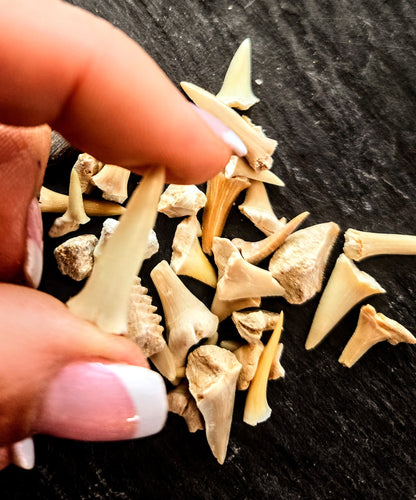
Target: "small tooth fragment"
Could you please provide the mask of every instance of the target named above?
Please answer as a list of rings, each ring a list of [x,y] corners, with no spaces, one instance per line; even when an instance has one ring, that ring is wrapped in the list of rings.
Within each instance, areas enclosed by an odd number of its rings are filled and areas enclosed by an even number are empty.
[[[265,186],[261,181],[252,181],[250,186],[247,190],[244,202],[238,207],[241,212],[254,223],[255,226],[268,236],[274,233],[284,225],[276,216],[270,203]]]
[[[189,389],[198,407],[204,418],[207,440],[212,452],[220,464],[224,462],[226,455],[232,418],[237,380],[242,366],[237,360],[234,354],[217,346],[205,345],[194,350],[189,356],[186,371],[186,376],[189,382]]]
[[[268,419],[271,414],[271,409],[268,404],[267,399],[267,385],[271,366],[275,358],[283,326],[283,311],[279,314],[279,319],[273,332],[261,355],[256,372],[249,388],[245,405],[243,420],[246,423],[253,426]]]
[[[102,195],[104,199],[119,203],[123,203],[128,197],[128,182],[131,171],[119,166],[106,164],[97,174],[92,177],[93,184],[99,188],[103,193]]]
[[[278,280],[285,290],[285,299],[292,304],[300,304],[308,300],[321,290],[325,267],[340,230],[339,226],[333,222],[314,225],[297,231],[288,237],[281,247],[276,251],[270,260],[269,268],[274,278]]]
[[[239,238],[236,238],[232,240],[234,244],[241,252],[244,259],[251,264],[258,264],[272,253],[285,242],[286,238],[309,216],[309,212],[303,212],[294,218],[273,234],[262,240],[253,242],[248,242]]]
[[[283,367],[280,362],[283,351],[283,344],[279,343],[277,348],[276,355],[273,359],[270,370],[269,375],[269,380],[277,380],[277,379],[285,377],[285,371]]]
[[[243,110],[249,109],[253,105],[260,101],[253,93],[251,83],[251,41],[247,37],[240,45],[233,57],[228,68],[222,87],[216,97],[222,102],[228,106]]]
[[[368,296],[379,293],[385,293],[385,290],[371,276],[364,272],[359,270],[351,260],[342,253],[338,258],[335,266],[319,302],[305,346],[308,350],[314,348],[333,328],[351,308]]]
[[[162,195],[158,207],[158,211],[165,214],[170,218],[196,215],[199,210],[205,206],[207,199],[205,194],[195,185],[180,185],[170,184]]]
[[[237,383],[237,390],[246,390],[249,386],[255,374],[258,364],[260,356],[263,351],[264,347],[263,342],[259,341],[251,344],[246,344],[238,348],[234,353],[238,361],[241,363],[242,367]]]
[[[69,196],[59,193],[42,186],[40,193],[40,197],[39,201],[40,207],[42,213],[62,213],[66,211],[68,207]],[[89,216],[117,216],[123,214],[126,208],[116,203],[100,200],[88,199],[84,199],[83,203],[85,211]]]
[[[220,347],[221,347],[228,350],[232,352],[236,351],[237,349],[243,345],[242,343],[238,341],[228,340],[224,340],[220,342]]]
[[[94,187],[94,183],[92,181],[92,177],[99,172],[103,168],[103,164],[92,156],[87,153],[81,153],[78,157],[76,162],[73,167],[78,174],[80,179],[81,189],[82,193],[88,194],[92,191]]]
[[[176,386],[177,380],[177,371],[174,357],[167,344],[165,344],[162,350],[154,354],[150,357],[151,362],[155,365],[156,369],[168,380]]]
[[[232,313],[232,320],[235,325],[240,336],[250,344],[259,342],[264,331],[274,330],[279,317],[279,313],[277,313],[259,309],[254,311],[237,311]]]
[[[400,255],[416,255],[416,235],[391,234],[385,233],[379,233],[360,231],[349,228],[345,233],[345,239],[344,252],[346,256],[356,261],[360,261],[366,258],[377,255],[393,254]]]
[[[78,174],[73,168],[71,171],[69,189],[68,206],[64,214],[56,219],[55,220],[49,231],[49,236],[53,238],[62,236],[70,232],[76,231],[80,225],[89,222],[90,218],[86,214],[84,208],[81,188]]]
[[[395,345],[401,342],[412,344],[416,344],[416,338],[405,328],[397,322],[376,311],[372,306],[367,304],[361,307],[359,319],[356,329],[343,351],[339,359],[340,363],[349,368],[353,366],[371,347],[379,342],[387,340],[390,344]]]
[[[248,178],[251,180],[256,180],[261,182],[270,184],[275,185],[280,187],[285,185],[283,181],[270,170],[266,170],[254,171],[249,165],[244,158],[232,155],[229,162],[226,166],[224,170],[225,177],[228,178],[239,176]]]
[[[168,341],[168,345],[175,359],[177,368],[184,366],[187,353],[190,348],[204,338],[208,338],[216,333],[218,325],[218,318],[198,299],[188,290],[166,261],[162,261],[153,269],[150,275],[155,285],[161,300],[165,315],[165,319]]]
[[[92,271],[94,263],[93,253],[98,241],[97,236],[90,234],[85,235],[81,235],[67,240],[57,247],[55,248],[54,253],[59,271],[64,275],[67,275],[76,281],[81,281],[90,275]]]
[[[270,169],[272,165],[273,161],[271,156],[276,148],[277,142],[263,135],[263,137],[235,111],[224,104],[213,95],[201,88],[193,84],[186,82],[181,82],[181,87],[194,103],[201,108],[210,113],[218,119],[234,132],[243,142],[247,148],[247,153],[246,158],[251,167],[255,170]]]
[[[11,445],[11,459],[12,463],[21,468],[27,470],[32,470],[35,464],[35,454],[33,438],[29,437],[22,440]]]
[[[128,325],[126,337],[138,344],[146,358],[151,356],[163,350],[166,343],[163,337],[163,328],[160,324],[162,317],[154,313],[157,308],[152,305],[152,300],[148,293],[148,289],[142,286],[140,278],[137,279],[131,290],[128,311]]]
[[[143,263],[149,233],[156,220],[157,214],[157,206],[164,184],[165,175],[163,167],[155,167],[147,171],[140,183],[129,200],[128,207],[112,237],[108,241],[101,256],[95,263],[92,273],[84,287],[79,293],[67,302],[69,309],[77,316],[90,321],[107,333],[124,334],[127,330],[127,315],[130,292]]]
[[[189,432],[193,433],[199,430],[204,430],[205,426],[204,425],[203,418],[198,408],[194,399],[189,391],[188,383],[185,380],[174,389],[168,393],[168,407],[169,411],[183,417],[188,427]]]
[[[216,287],[217,281],[217,277],[214,269],[201,248],[198,238],[202,234],[200,225],[196,216],[192,216],[183,220],[177,227],[173,241],[172,246],[173,251],[170,264],[173,270],[179,275],[185,275],[190,276],[214,288]]]
[[[242,191],[250,186],[250,181],[242,177],[238,177],[227,179],[222,171],[212,179],[207,182],[207,202],[203,213],[202,234],[202,247],[204,252],[211,255],[212,249],[213,238],[217,236],[221,236],[228,215],[235,200]]]

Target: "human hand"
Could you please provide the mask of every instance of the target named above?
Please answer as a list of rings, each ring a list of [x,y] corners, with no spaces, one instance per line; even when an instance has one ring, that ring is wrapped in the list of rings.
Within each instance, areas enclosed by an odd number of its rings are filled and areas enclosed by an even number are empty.
[[[8,125],[0,127],[0,281],[38,286],[42,267],[41,222],[36,199],[41,184],[49,150],[50,129],[46,126],[32,128],[45,122],[58,130],[75,146],[94,155],[104,162],[118,164],[140,173],[144,167],[160,164],[166,165],[168,182],[199,183],[214,175],[225,165],[232,151],[240,152],[245,149],[238,137],[214,119],[200,114],[179,93],[149,56],[129,38],[102,20],[57,0],[20,1],[12,2],[0,1],[0,121]],[[132,438],[156,432],[162,427],[166,417],[166,400],[163,383],[158,375],[145,369],[146,363],[138,347],[126,339],[105,334],[71,315],[62,303],[40,292],[9,284],[0,284],[0,447],[0,469],[11,460],[11,445],[39,431],[65,437],[94,440]],[[104,405],[96,413],[107,421],[95,421],[89,403],[102,385],[115,388],[100,394],[100,400],[92,403]],[[126,385],[132,377],[137,379],[133,400]],[[145,415],[153,421],[151,426],[136,424],[136,414],[142,419]],[[109,368],[110,364],[129,366],[125,369]],[[150,403],[145,390],[155,393]],[[69,379],[73,392],[68,392]],[[124,391],[116,391],[124,383]]]

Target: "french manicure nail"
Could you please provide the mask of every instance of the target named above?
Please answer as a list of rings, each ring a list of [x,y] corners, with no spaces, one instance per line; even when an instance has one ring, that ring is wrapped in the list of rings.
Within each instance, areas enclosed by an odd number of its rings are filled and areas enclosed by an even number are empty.
[[[241,139],[230,129],[226,126],[219,120],[208,112],[198,107],[194,104],[190,103],[199,115],[217,136],[225,142],[232,149],[233,153],[239,156],[245,156],[247,153],[247,149],[245,145]]]
[[[43,232],[42,219],[38,200],[34,197],[29,206],[26,227],[27,232],[26,247],[26,255],[24,265],[24,273],[28,285],[37,288],[40,284],[43,266]]]
[[[36,432],[52,435],[58,437],[88,441],[110,441],[139,438],[155,434],[161,430],[167,418],[167,401],[165,384],[159,374],[146,368],[129,365],[93,363],[71,363],[60,371],[47,390],[38,420]]]
[[[33,469],[35,462],[35,453],[33,439],[29,437],[11,445],[12,461],[15,465],[21,468],[28,470]]]

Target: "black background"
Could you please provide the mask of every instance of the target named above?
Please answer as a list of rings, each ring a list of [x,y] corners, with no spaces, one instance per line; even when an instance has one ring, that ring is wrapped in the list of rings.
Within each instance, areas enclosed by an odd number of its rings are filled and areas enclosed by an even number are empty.
[[[214,93],[218,92],[230,60],[242,39],[250,36],[253,46],[253,81],[253,90],[261,100],[247,114],[279,143],[273,169],[286,182],[286,188],[267,187],[277,215],[290,218],[307,209],[312,213],[305,225],[334,220],[344,232],[348,227],[379,232],[415,233],[415,51],[415,10],[413,1],[238,0],[196,1],[79,0],[73,2],[104,18],[126,32],[150,53],[174,82],[191,81]],[[263,301],[266,308],[285,311],[284,352],[282,361],[287,378],[269,384],[268,399],[273,412],[269,420],[253,429],[242,422],[244,395],[238,393],[226,464],[219,466],[210,452],[203,433],[189,434],[183,420],[172,414],[161,434],[138,441],[110,443],[83,443],[36,436],[36,467],[28,473],[13,466],[0,474],[0,498],[86,499],[185,498],[414,498],[416,494],[415,467],[415,379],[416,353],[415,346],[379,344],[351,369],[344,368],[336,361],[356,325],[359,308],[354,308],[315,351],[305,352],[304,343],[319,297],[301,306],[289,306],[280,298]],[[415,257],[383,256],[359,263],[359,268],[374,276],[389,293],[368,299],[377,309],[416,333],[415,306]],[[40,288],[65,301],[79,286],[57,272],[51,250],[65,238],[45,242],[46,271]],[[147,273],[161,257],[169,259],[175,223],[160,214],[157,226],[162,251],[144,265],[143,280],[159,303]],[[45,184],[66,192],[70,168],[78,154],[73,151],[49,168]],[[260,232],[234,208],[224,232],[225,236],[262,237]],[[189,279],[183,281],[209,305],[213,293]],[[228,320],[221,328],[222,338],[235,336]],[[343,239],[341,235],[329,262],[331,267],[342,248]],[[99,232],[99,220],[85,226],[81,232]],[[47,215],[44,220],[47,230],[55,216]]]

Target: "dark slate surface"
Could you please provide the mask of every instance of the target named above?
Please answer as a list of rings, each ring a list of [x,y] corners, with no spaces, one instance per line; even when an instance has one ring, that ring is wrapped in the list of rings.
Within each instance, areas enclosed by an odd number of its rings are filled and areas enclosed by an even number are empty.
[[[268,188],[277,215],[291,217],[306,209],[312,213],[307,224],[335,220],[344,232],[348,227],[384,232],[414,233],[415,135],[415,10],[413,1],[352,0],[348,1],[298,0],[191,1],[76,0],[80,4],[113,23],[143,45],[175,83],[186,79],[217,93],[231,57],[241,41],[249,35],[253,43],[253,78],[263,81],[253,86],[261,101],[248,114],[279,142],[274,169],[286,181],[286,188]],[[283,364],[288,377],[269,386],[269,402],[273,410],[270,420],[254,429],[242,423],[244,396],[238,394],[227,460],[221,468],[212,457],[203,434],[189,435],[181,418],[170,415],[166,428],[157,436],[134,442],[91,444],[36,437],[36,469],[27,473],[12,467],[0,474],[0,498],[84,499],[189,498],[414,498],[416,494],[415,469],[415,382],[416,350],[413,346],[378,344],[350,371],[336,361],[355,326],[359,307],[355,308],[314,352],[305,352],[303,344],[319,298],[301,306],[288,306],[282,299],[268,299],[265,306],[286,312]],[[389,293],[369,300],[372,305],[416,333],[414,301],[416,288],[415,257],[376,257],[358,265],[381,283]],[[77,288],[70,280],[59,276],[53,265],[52,244],[47,242],[45,254],[48,265],[42,288],[64,300]],[[231,215],[224,235],[261,236],[235,209]],[[162,215],[157,226],[166,236],[161,242],[161,255],[168,258],[173,228]],[[50,186],[66,187],[68,168],[51,167],[47,180]],[[190,280],[184,281],[209,304],[210,293]],[[154,257],[144,268],[144,284],[151,285],[146,275],[156,261]],[[223,323],[222,335],[232,335],[229,322]],[[331,267],[342,245],[341,237],[331,258]],[[98,231],[98,225],[92,222],[87,230]],[[44,221],[48,228],[53,218],[47,216]]]

